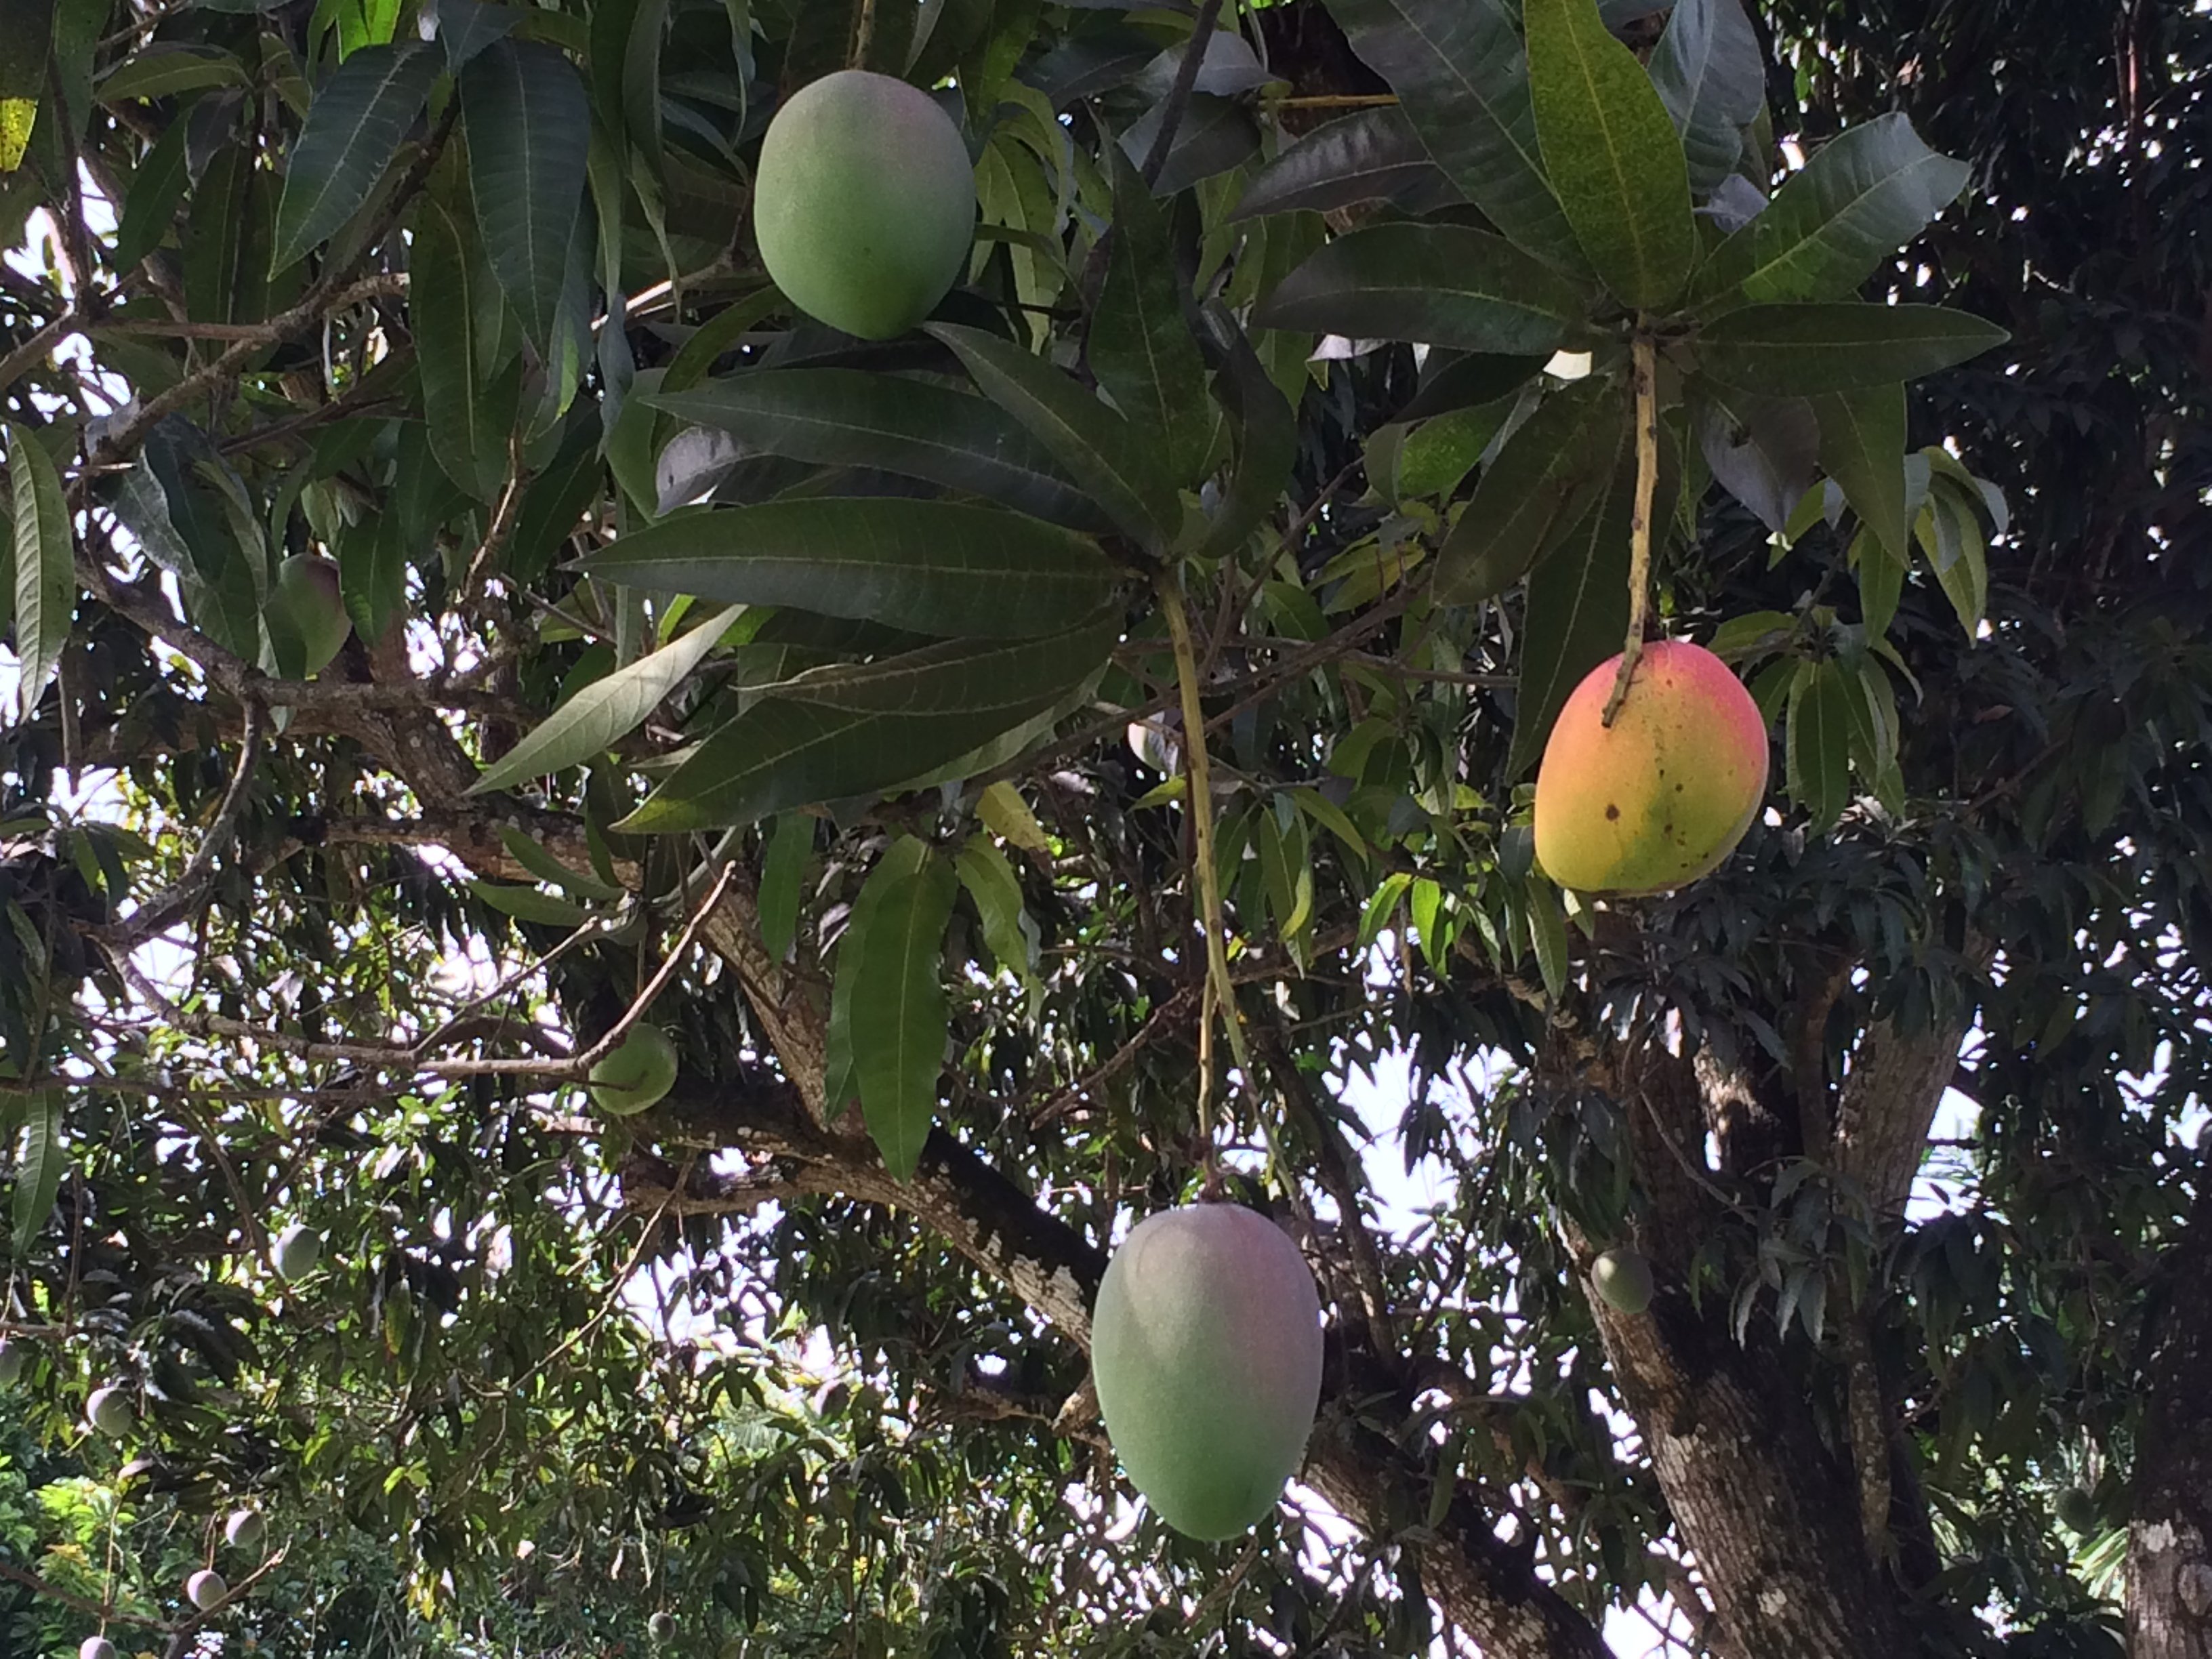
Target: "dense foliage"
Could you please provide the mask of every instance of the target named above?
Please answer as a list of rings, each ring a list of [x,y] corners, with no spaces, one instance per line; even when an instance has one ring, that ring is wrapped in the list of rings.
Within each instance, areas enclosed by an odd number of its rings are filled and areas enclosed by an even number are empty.
[[[0,0],[0,554],[20,707],[0,748],[0,1131],[12,1189],[0,1385],[0,1652],[66,1653],[101,1623],[127,1651],[444,1656],[642,1652],[660,1638],[731,1656],[1626,1653],[1639,1607],[1683,1650],[1737,1656],[2212,1654],[2212,1195],[2196,1150],[2212,855],[2204,505],[2212,489],[2206,10],[2186,2],[1346,0],[1120,6],[1020,0],[623,0],[516,8],[465,0]],[[1129,1502],[1085,1386],[1091,1296],[1128,1224],[1212,1184],[1279,1219],[1316,1268],[1329,1335],[1321,1420],[1279,1519],[1218,1547],[1182,1540]],[[1531,860],[1530,773],[1567,690],[1648,625],[1735,664],[1772,726],[1770,809],[1712,877],[1654,899],[1564,894]],[[963,278],[921,331],[864,343],[795,313],[759,265],[748,186],[779,100],[852,65],[932,88],[975,156],[981,224]],[[635,1116],[601,1110],[585,1078],[639,1021],[673,1040],[675,1086]],[[296,598],[300,555],[331,557],[350,635],[326,662]],[[1628,1314],[1588,1289],[1606,1248],[1647,1255],[1657,1297]],[[1445,1194],[1426,1214],[1384,1213],[1401,1158]],[[119,1439],[82,1421],[103,1384],[140,1415]],[[320,1261],[287,1279],[271,1244],[304,1225]],[[194,1611],[185,1580],[212,1563],[234,1599]],[[240,1505],[270,1519],[257,1548],[222,1541]],[[1358,1113],[1412,1063],[1375,1141]]]

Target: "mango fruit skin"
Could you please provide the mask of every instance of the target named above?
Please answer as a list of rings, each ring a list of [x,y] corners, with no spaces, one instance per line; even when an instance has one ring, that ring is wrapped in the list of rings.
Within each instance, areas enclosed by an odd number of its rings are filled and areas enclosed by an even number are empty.
[[[1598,1255],[1591,1267],[1591,1282],[1601,1298],[1617,1311],[1634,1316],[1648,1310],[1655,1294],[1654,1273],[1649,1259],[1633,1249],[1611,1249]]]
[[[1681,641],[1657,641],[1644,647],[1626,696],[1610,730],[1601,721],[1621,659],[1617,656],[1592,671],[1568,697],[1550,734],[1539,769],[1534,802],[1534,848],[1539,866],[1558,884],[1581,892],[1636,896],[1679,888],[1711,872],[1733,851],[1760,808],[1768,781],[1769,738],[1755,702],[1727,665],[1701,647]]]
[[[629,1116],[642,1112],[658,1103],[672,1088],[678,1071],[678,1056],[671,1039],[657,1027],[642,1024],[633,1026],[614,1050],[594,1066],[590,1073],[591,1093],[598,1107],[613,1116]]]
[[[779,108],[763,137],[752,201],[756,236],[763,263],[782,294],[801,310],[836,329],[864,338],[885,339],[904,333],[927,316],[958,278],[972,246],[978,204],[973,165],[959,129],[931,97],[905,82],[870,71],[847,70],[809,82]]]
[[[1109,1439],[1132,1482],[1170,1526],[1194,1539],[1221,1540],[1241,1533],[1268,1514],[1301,1465],[1318,1405],[1322,1360],[1321,1310],[1312,1274],[1294,1243],[1273,1223],[1252,1211],[1228,1204],[1203,1204],[1156,1213],[1137,1225],[1112,1257],[1096,1301],[1091,1353],[1095,1385]]]
[[[335,658],[353,628],[343,599],[339,568],[334,561],[316,553],[289,556],[278,567],[266,612],[282,669],[306,677],[317,673]]]

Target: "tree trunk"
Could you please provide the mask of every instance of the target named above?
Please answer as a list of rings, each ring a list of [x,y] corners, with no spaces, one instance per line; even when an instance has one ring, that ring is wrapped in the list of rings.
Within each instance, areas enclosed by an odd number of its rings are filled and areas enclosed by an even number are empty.
[[[2154,1330],[2144,1379],[2145,1405],[2130,1530],[2127,1581],[2130,1659],[2212,1659],[2212,1158],[2198,1166],[2197,1196],[2187,1231],[2164,1265],[2166,1298]]]

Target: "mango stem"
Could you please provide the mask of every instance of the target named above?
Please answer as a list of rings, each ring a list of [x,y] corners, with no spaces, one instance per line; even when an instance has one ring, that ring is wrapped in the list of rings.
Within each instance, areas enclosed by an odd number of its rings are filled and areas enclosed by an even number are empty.
[[[1186,781],[1186,807],[1193,815],[1195,872],[1213,1000],[1221,1012],[1236,1065],[1249,1076],[1249,1065],[1226,957],[1225,931],[1216,864],[1208,758],[1197,661],[1182,586],[1173,570],[1165,570],[1157,580],[1176,663],[1182,720],[1183,767]],[[1202,1015],[1203,1024],[1210,1030],[1210,1020]]]
[[[1626,698],[1642,652],[1648,615],[1652,530],[1651,519],[1656,481],[1658,453],[1656,386],[1656,346],[1650,335],[1639,330],[1632,343],[1632,381],[1635,410],[1638,471],[1631,528],[1630,614],[1623,652],[1615,681],[1601,714],[1601,725],[1608,730]]]

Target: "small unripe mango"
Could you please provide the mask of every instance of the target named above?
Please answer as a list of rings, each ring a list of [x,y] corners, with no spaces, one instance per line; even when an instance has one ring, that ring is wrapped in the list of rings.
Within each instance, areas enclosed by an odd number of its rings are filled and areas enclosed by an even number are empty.
[[[676,1620],[665,1611],[657,1611],[652,1614],[648,1622],[649,1633],[657,1642],[666,1642],[673,1639],[677,1632]]]
[[[353,627],[343,599],[340,569],[335,562],[319,554],[290,555],[280,563],[265,613],[281,672],[307,676],[318,672],[336,656]]]
[[[1312,1275],[1297,1248],[1278,1227],[1252,1211],[1227,1204],[1203,1204],[1158,1213],[1136,1226],[1111,1259],[1094,1308],[1091,1355],[1096,1389],[1109,1439],[1132,1482],[1168,1524],[1189,1536],[1216,1540],[1240,1533],[1266,1516],[1302,1462],[1318,1402],[1323,1354],[1319,1302]]]
[[[323,1241],[321,1236],[300,1224],[295,1224],[283,1231],[275,1243],[271,1252],[273,1264],[281,1276],[289,1280],[296,1280],[313,1270],[319,1261]]]
[[[19,1378],[28,1358],[23,1346],[9,1340],[0,1339],[0,1387],[12,1386]]]
[[[232,1513],[226,1521],[225,1537],[227,1544],[234,1548],[251,1551],[258,1548],[265,1534],[266,1526],[263,1516],[254,1510],[242,1508]]]
[[[2077,1534],[2087,1534],[2097,1528],[2099,1522],[2098,1510],[2093,1495],[2085,1488],[2075,1485],[2063,1491],[2057,1500],[2056,1513],[2062,1524]]]
[[[1616,1248],[1601,1252],[1593,1261],[1590,1276],[1594,1288],[1607,1304],[1625,1315],[1640,1315],[1649,1309],[1655,1293],[1654,1273],[1649,1259],[1637,1250]]]
[[[79,1659],[118,1659],[118,1650],[113,1643],[107,1638],[96,1635],[84,1638],[78,1650]]]
[[[87,1419],[93,1428],[111,1438],[120,1438],[131,1433],[137,1423],[137,1413],[129,1397],[119,1388],[104,1387],[94,1391],[88,1400],[86,1412]]]
[[[1550,733],[1539,770],[1534,800],[1534,841],[1537,861],[1553,882],[1577,891],[1626,896],[1655,893],[1685,885],[1715,869],[1741,839],[1764,798],[1768,775],[1768,736],[1754,701],[1724,662],[1694,643],[1662,641],[1644,647],[1628,692],[1609,730],[1601,719],[1619,670],[1619,656],[1592,671],[1569,697]]]
[[[186,1597],[193,1607],[199,1611],[210,1611],[220,1606],[228,1595],[228,1584],[219,1574],[210,1570],[203,1570],[191,1575],[185,1586]]]
[[[678,1073],[678,1058],[674,1045],[664,1032],[653,1026],[641,1024],[632,1027],[620,1045],[592,1069],[590,1078],[593,1099],[601,1109],[614,1116],[625,1116],[641,1112],[660,1101],[672,1085]]]
[[[958,128],[929,95],[902,80],[849,69],[816,80],[793,94],[772,118],[763,141],[754,191],[754,228],[763,263],[785,296],[803,311],[838,330],[866,338],[884,340],[905,332],[927,317],[957,279],[972,246],[977,201],[973,165]]]

